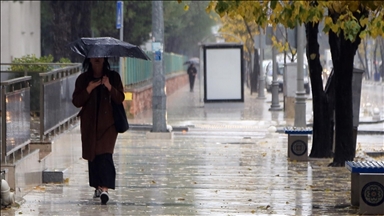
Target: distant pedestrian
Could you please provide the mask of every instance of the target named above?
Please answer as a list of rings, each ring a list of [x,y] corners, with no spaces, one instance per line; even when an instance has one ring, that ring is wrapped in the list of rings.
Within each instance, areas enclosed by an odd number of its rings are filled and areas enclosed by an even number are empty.
[[[197,70],[195,66],[193,65],[195,64],[190,64],[187,70],[188,75],[189,75],[190,91],[191,92],[193,92],[195,79],[196,78]]]
[[[112,155],[114,152],[115,143],[118,135],[115,128],[111,102],[112,100],[119,105],[124,99],[123,87],[120,76],[117,72],[110,70],[110,66],[107,58],[86,58],[83,63],[84,73],[80,74],[76,81],[72,101],[75,106],[82,109],[77,116],[80,116],[80,124],[82,147],[82,157],[88,161],[89,182],[90,186],[95,188],[94,194],[94,198],[100,198],[102,204],[106,204],[109,200],[108,189],[115,189],[116,172]]]

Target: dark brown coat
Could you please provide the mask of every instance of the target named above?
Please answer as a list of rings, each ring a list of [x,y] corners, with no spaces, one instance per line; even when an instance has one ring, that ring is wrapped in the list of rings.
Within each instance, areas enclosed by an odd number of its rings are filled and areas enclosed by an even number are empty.
[[[82,108],[78,115],[80,118],[80,124],[82,147],[82,157],[87,160],[92,161],[96,155],[107,153],[113,154],[114,149],[117,136],[116,130],[114,126],[114,122],[111,103],[111,99],[116,103],[121,103],[124,99],[124,91],[120,76],[116,71],[108,71],[104,73],[107,75],[112,86],[111,91],[108,91],[107,87],[102,87],[99,107],[99,111],[97,114],[97,93],[96,88],[89,94],[86,90],[88,84],[93,78],[92,72],[87,72],[80,74],[75,83],[75,89],[73,93],[72,103],[77,107]]]

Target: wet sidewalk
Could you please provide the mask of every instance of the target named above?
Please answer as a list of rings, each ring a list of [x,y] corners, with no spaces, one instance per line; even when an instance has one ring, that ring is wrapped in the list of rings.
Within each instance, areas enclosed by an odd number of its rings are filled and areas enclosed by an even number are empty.
[[[274,128],[293,124],[293,119],[285,118],[283,112],[270,112],[270,93],[265,100],[257,99],[257,93],[252,94],[245,88],[245,105],[215,106],[204,106],[197,87],[192,94],[186,86],[167,98],[167,123],[173,126],[188,127],[188,131],[175,130],[173,140],[164,140],[146,139],[147,130],[131,130],[118,136],[114,157],[117,173],[116,190],[111,190],[108,205],[100,205],[100,200],[92,198],[93,189],[88,186],[87,161],[80,158],[81,146],[78,126],[54,139],[56,144],[62,144],[71,139],[74,152],[78,152],[79,158],[65,173],[67,178],[65,184],[45,184],[34,188],[21,199],[20,206],[1,211],[1,215],[80,215],[84,216],[113,215],[357,215],[358,209],[350,206],[350,172],[345,168],[326,167],[332,160],[310,160],[306,162],[288,161],[287,156],[287,135],[275,132]],[[378,151],[383,149],[383,135],[359,135],[357,156],[365,160],[373,159],[363,153],[367,150]],[[129,121],[133,126],[151,124],[153,115],[149,109]],[[307,102],[307,121],[311,119],[311,103]]]

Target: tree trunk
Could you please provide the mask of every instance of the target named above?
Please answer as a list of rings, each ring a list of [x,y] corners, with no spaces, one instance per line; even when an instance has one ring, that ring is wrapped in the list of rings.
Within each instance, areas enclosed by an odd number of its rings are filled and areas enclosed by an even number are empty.
[[[330,110],[328,109],[328,105],[326,95],[323,89],[323,85],[321,76],[322,72],[322,67],[320,61],[319,55],[318,30],[318,23],[307,23],[306,26],[307,52],[307,57],[309,65],[310,73],[310,77],[312,88],[312,99],[314,119],[313,124],[313,138],[312,149],[309,157],[320,158],[326,158],[332,156],[332,132]]]
[[[53,13],[53,33],[54,33],[52,54],[53,52],[54,61],[59,61],[62,57],[70,58],[72,62],[81,62],[84,58],[69,50],[68,44],[73,41],[81,37],[91,37],[91,12],[92,2],[82,1],[50,1],[50,7]]]
[[[53,33],[54,31],[53,47],[52,51],[53,53],[54,61],[58,61],[59,59],[63,57],[67,57],[68,58],[70,54],[70,49],[68,49],[67,45],[70,41],[70,24],[68,21],[69,16],[72,14],[68,13],[68,2],[64,1],[51,1],[50,6],[53,12]]]
[[[258,90],[258,81],[260,72],[259,59],[260,59],[258,51],[256,48],[253,48],[254,55],[254,59],[253,70],[251,74],[251,95],[253,91],[254,92],[257,92]]]
[[[343,37],[339,37],[331,31],[329,33],[329,40],[334,68],[335,82],[335,153],[333,161],[329,166],[344,166],[345,161],[351,161],[354,159],[356,148],[354,145],[353,134],[353,121],[352,98],[352,86],[353,66],[354,56],[360,42],[360,38],[358,36],[354,42],[347,40]],[[342,31],[339,35],[343,35]]]
[[[69,20],[71,24],[70,41],[73,41],[78,39],[82,37],[91,37],[91,12],[92,2],[82,1],[75,2],[71,1],[70,0],[71,8],[71,13],[74,15],[70,17],[71,19]],[[81,62],[84,58],[77,54],[73,52],[71,52],[70,57],[72,58],[70,58],[72,62]]]

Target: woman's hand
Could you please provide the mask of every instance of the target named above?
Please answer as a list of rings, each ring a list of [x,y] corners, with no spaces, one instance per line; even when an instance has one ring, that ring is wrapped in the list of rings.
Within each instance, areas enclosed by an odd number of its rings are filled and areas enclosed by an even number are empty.
[[[112,87],[109,81],[109,78],[107,76],[103,76],[102,80],[101,80],[105,87],[110,91]]]
[[[94,90],[92,89],[94,89],[98,86],[102,84],[102,80],[101,79],[94,81],[90,81],[86,89],[89,94]]]

